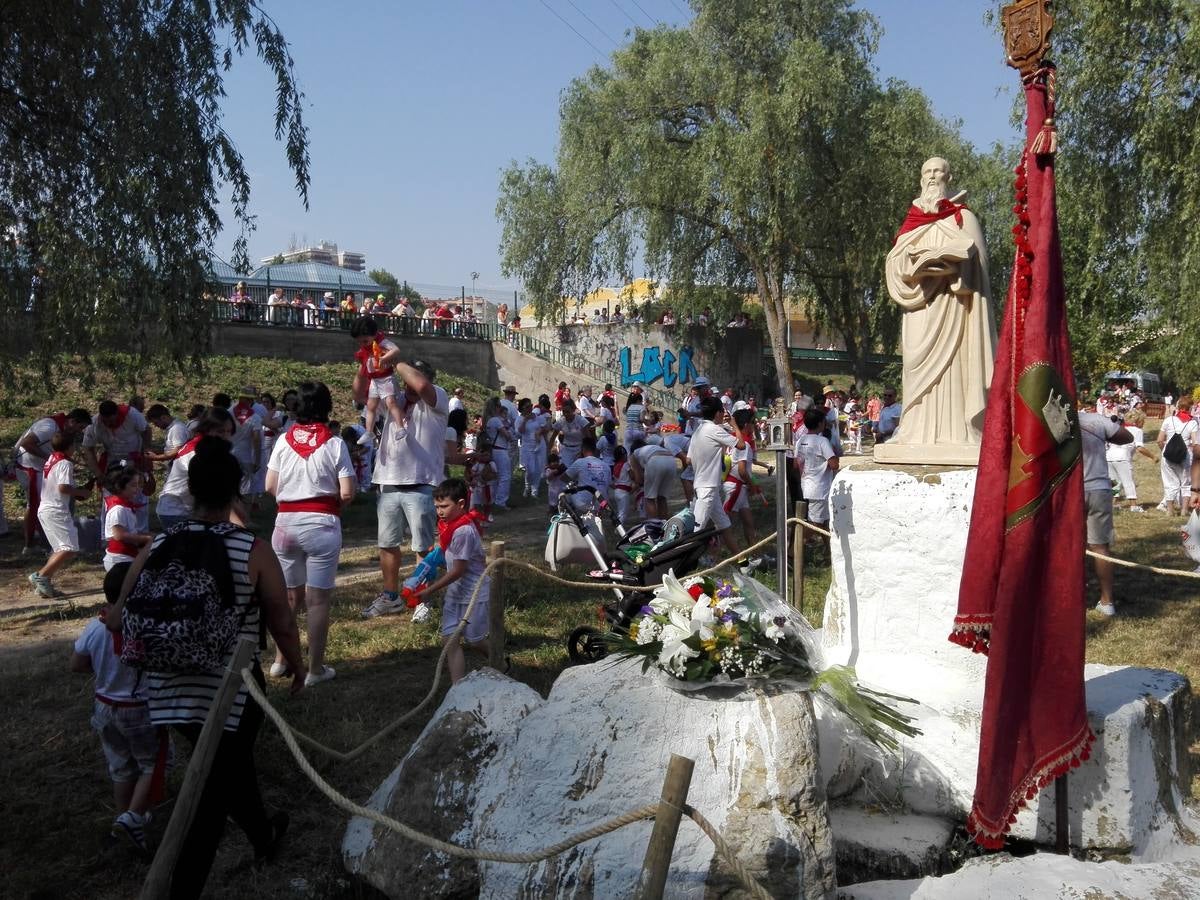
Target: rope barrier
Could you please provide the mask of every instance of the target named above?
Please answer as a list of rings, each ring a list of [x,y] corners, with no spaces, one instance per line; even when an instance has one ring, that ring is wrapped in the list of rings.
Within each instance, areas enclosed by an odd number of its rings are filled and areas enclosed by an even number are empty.
[[[1157,574],[1194,579],[1200,579],[1200,572],[1182,570],[1159,567],[1109,556],[1090,550],[1086,550],[1086,555],[1098,559],[1106,561],[1122,567],[1145,570]]]

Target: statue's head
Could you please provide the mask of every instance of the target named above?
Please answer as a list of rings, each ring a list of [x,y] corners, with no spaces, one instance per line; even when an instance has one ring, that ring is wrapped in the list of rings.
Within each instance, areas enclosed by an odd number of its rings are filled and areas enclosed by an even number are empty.
[[[917,204],[926,211],[933,211],[940,199],[950,197],[949,186],[953,180],[950,165],[946,159],[939,157],[932,157],[924,162],[921,169],[920,184],[920,198]]]

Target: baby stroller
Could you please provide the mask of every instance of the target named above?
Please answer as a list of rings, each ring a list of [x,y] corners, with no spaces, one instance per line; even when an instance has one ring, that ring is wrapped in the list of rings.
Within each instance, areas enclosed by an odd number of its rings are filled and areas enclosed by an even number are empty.
[[[619,538],[615,552],[605,553],[597,546],[593,546],[595,559],[600,567],[588,573],[590,579],[613,585],[614,602],[601,605],[599,612],[601,627],[581,626],[572,632],[567,641],[568,656],[574,663],[589,663],[604,658],[608,651],[603,629],[624,630],[645,603],[645,593],[640,591],[621,591],[622,587],[646,587],[660,584],[663,576],[670,571],[681,576],[693,571],[717,536],[717,528],[710,527],[696,532],[691,510],[687,508],[667,521],[655,519],[646,520],[627,531],[617,524]],[[569,501],[559,507],[567,510],[581,534],[586,534],[586,523]]]

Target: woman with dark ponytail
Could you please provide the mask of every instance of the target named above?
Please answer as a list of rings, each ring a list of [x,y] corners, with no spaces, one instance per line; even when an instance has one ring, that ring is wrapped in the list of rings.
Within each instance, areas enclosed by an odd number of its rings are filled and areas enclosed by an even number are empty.
[[[209,541],[213,535],[223,543],[229,568],[220,578],[232,576],[233,602],[242,615],[239,637],[259,643],[262,619],[292,671],[292,694],[303,690],[306,674],[294,616],[288,605],[280,563],[269,546],[231,520],[243,472],[226,439],[211,434],[201,437],[193,448],[187,472],[188,489],[194,504],[189,517],[145,547],[131,566],[119,600],[108,620],[111,629],[120,631],[124,604],[151,556],[159,548],[174,560],[188,541],[172,539],[179,535]],[[219,746],[173,875],[170,897],[178,898],[200,897],[228,818],[232,818],[246,833],[259,859],[273,859],[288,823],[286,812],[267,816],[259,789],[253,751],[264,714],[243,685],[224,724]],[[195,745],[238,643],[234,641],[222,665],[205,672],[147,672],[148,704],[153,725],[170,725]],[[264,679],[256,651],[251,671],[261,686]]]

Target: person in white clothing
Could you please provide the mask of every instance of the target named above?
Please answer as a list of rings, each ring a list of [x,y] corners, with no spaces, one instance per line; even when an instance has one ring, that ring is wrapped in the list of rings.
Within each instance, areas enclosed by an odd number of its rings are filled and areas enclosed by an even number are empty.
[[[644,405],[640,400],[640,394],[637,398],[631,393],[624,411],[624,434],[623,443],[627,451],[632,453],[634,444],[645,439],[647,434],[643,420],[646,409]]]
[[[568,398],[563,401],[562,417],[555,422],[550,430],[558,438],[559,446],[558,452],[563,465],[570,466],[579,456],[584,435],[592,433],[593,423],[579,414],[574,401]]]
[[[161,529],[165,531],[191,517],[194,505],[188,484],[188,473],[196,446],[202,437],[208,435],[217,436],[231,443],[236,427],[233,418],[226,408],[212,407],[205,411],[195,425],[194,436],[179,448],[159,492],[155,510]]]
[[[217,394],[212,401],[214,406],[226,406],[235,420],[235,431],[231,446],[231,452],[242,468],[243,480],[240,488],[242,497],[250,500],[252,505],[257,505],[257,496],[254,492],[254,485],[262,460],[262,416],[254,409],[258,394],[256,387],[247,385],[240,390],[238,402],[231,407],[228,406],[228,395]]]
[[[524,471],[524,496],[538,496],[540,491],[543,471],[545,467],[546,449],[545,437],[548,431],[548,417],[544,418],[528,398],[522,398],[518,407],[517,433],[520,447],[520,464]]]
[[[126,404],[118,404],[111,400],[105,400],[99,405],[96,419],[83,433],[82,444],[85,464],[101,483],[109,463],[125,459],[143,469],[145,464],[143,453],[150,440],[149,426],[144,416],[135,408]]]
[[[385,335],[374,318],[370,316],[364,316],[355,320],[351,328],[351,336],[359,345],[354,357],[359,363],[359,371],[355,379],[355,398],[366,403],[365,435],[360,439],[367,442],[374,442],[375,424],[378,408],[381,402],[396,427],[394,434],[402,433],[404,425],[404,415],[397,394],[394,372],[396,363],[401,359],[401,349]],[[366,385],[365,398],[361,389]]]
[[[669,519],[668,499],[672,485],[678,474],[677,460],[686,465],[686,448],[675,452],[663,446],[637,441],[630,457],[633,484],[642,486],[646,513],[649,518]]]
[[[894,389],[888,388],[882,394],[882,406],[879,416],[879,422],[875,434],[876,444],[885,442],[893,437],[900,420],[903,406],[896,399],[896,393]]]
[[[697,530],[711,525],[717,528],[723,543],[732,554],[738,552],[730,528],[731,522],[723,507],[722,487],[723,479],[723,458],[727,449],[743,449],[746,443],[743,437],[722,424],[725,418],[723,407],[719,399],[708,394],[700,403],[699,419],[688,446],[687,455],[694,471],[695,506],[694,513]]]
[[[167,462],[168,471],[179,449],[191,439],[191,434],[186,423],[172,416],[168,408],[161,404],[154,404],[146,412],[147,421],[165,432],[162,452],[145,451],[146,458],[153,462]]]
[[[67,413],[58,413],[36,420],[21,436],[14,448],[17,480],[25,495],[27,505],[24,521],[24,543],[23,556],[33,552],[35,539],[39,529],[37,515],[38,511],[43,467],[53,451],[51,444],[53,437],[63,430],[78,436],[92,424],[92,416],[86,409],[76,408]]]
[[[275,445],[267,467],[266,490],[277,499],[278,511],[271,543],[283,569],[289,604],[296,613],[306,610],[309,660],[305,687],[335,678],[335,670],[324,663],[329,620],[329,607],[342,543],[341,512],[357,494],[357,480],[348,448],[342,438],[327,427],[333,399],[324,383],[307,381],[299,384],[299,401],[295,411],[297,421]],[[276,678],[291,674],[284,656],[279,650],[269,672]]]
[[[745,441],[745,446],[731,453],[731,466],[722,486],[724,511],[731,519],[735,517],[741,522],[744,539],[747,547],[756,543],[755,528],[750,503],[751,494],[761,494],[761,490],[753,483],[752,472],[756,455],[753,441],[755,422],[755,413],[747,407],[734,412],[733,419],[736,431]],[[751,563],[757,566],[761,560]]]
[[[1123,424],[1132,437],[1132,442],[1125,444],[1106,444],[1106,455],[1110,480],[1119,485],[1121,497],[1126,501],[1130,512],[1142,512],[1143,508],[1138,503],[1138,495],[1133,473],[1133,459],[1136,453],[1140,453],[1153,461],[1157,461],[1156,457],[1145,448],[1142,426],[1145,420],[1144,413],[1135,409],[1126,414]]]
[[[493,397],[486,402],[484,412],[484,434],[497,475],[492,498],[492,509],[509,510],[508,501],[511,486],[512,466],[510,453],[515,447],[515,436],[506,410],[498,399]]]
[[[690,443],[690,437],[681,432],[677,431],[661,436],[662,446],[683,463],[683,468],[679,470],[678,475],[686,503],[690,506],[694,503],[695,498],[694,481],[694,470],[688,455]],[[666,495],[660,495],[664,500]]]
[[[51,440],[52,453],[43,466],[38,517],[43,533],[50,544],[51,554],[45,565],[37,572],[29,575],[28,579],[38,595],[44,598],[55,598],[62,595],[53,586],[51,580],[54,574],[76,555],[80,548],[77,530],[71,509],[71,499],[87,499],[91,494],[91,485],[84,488],[75,488],[73,465],[70,455],[76,440],[75,433],[65,430],[55,434]]]
[[[373,481],[380,493],[377,505],[379,559],[383,588],[362,616],[368,618],[405,611],[407,607],[399,592],[400,547],[406,523],[411,534],[410,548],[419,562],[436,539],[436,518],[433,501],[433,488],[443,480],[445,464],[466,464],[471,457],[459,450],[453,438],[447,440],[449,403],[446,392],[434,382],[437,373],[427,362],[417,360],[410,363],[398,362],[395,370],[403,383],[407,425],[403,438],[395,439],[388,432],[396,425],[387,418],[375,462]]]
[[[612,481],[612,472],[611,465],[605,463],[597,454],[597,441],[593,435],[589,434],[582,437],[581,448],[581,455],[568,466],[565,474],[566,480],[588,490],[571,495],[571,501],[578,511],[583,512],[592,506],[593,501],[606,500]]]
[[[110,468],[106,478],[107,495],[104,500],[105,513],[103,527],[103,536],[106,542],[103,566],[107,573],[118,563],[132,563],[142,547],[151,542],[152,535],[141,529],[137,509],[137,498],[141,490],[141,474],[132,466]]]
[[[833,478],[838,470],[840,461],[831,441],[823,433],[826,420],[825,410],[821,407],[813,406],[804,411],[804,431],[795,438],[793,449],[794,463],[800,477],[801,492],[808,504],[808,521],[827,529],[830,519],[828,496]]]
[[[1191,481],[1192,445],[1198,443],[1200,424],[1190,414],[1192,399],[1190,395],[1184,394],[1179,397],[1176,412],[1164,419],[1158,433],[1157,442],[1160,452],[1159,462],[1163,491],[1163,498],[1158,508],[1174,515],[1180,515],[1186,507],[1190,491],[1198,485]],[[1167,445],[1175,435],[1179,436],[1188,453],[1174,462],[1168,457],[1172,452]]]

